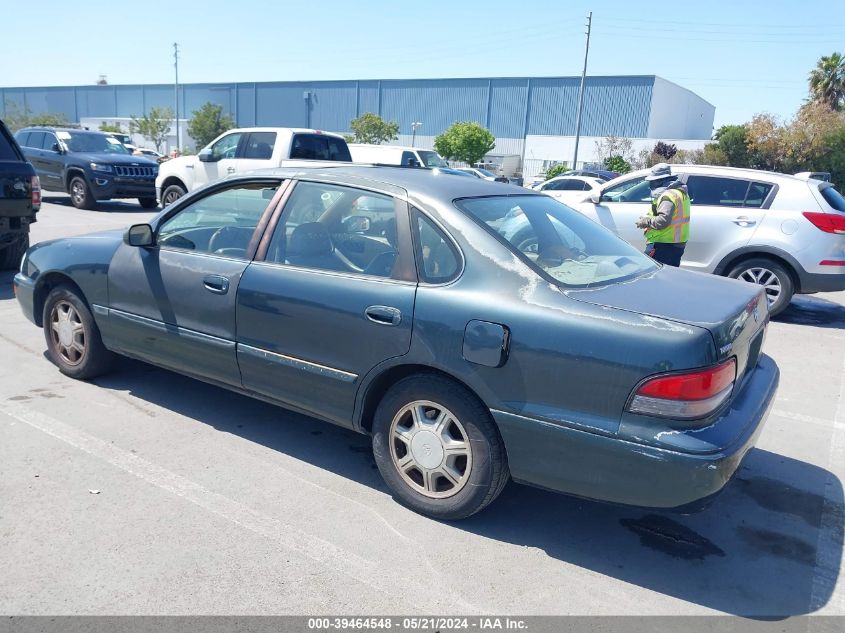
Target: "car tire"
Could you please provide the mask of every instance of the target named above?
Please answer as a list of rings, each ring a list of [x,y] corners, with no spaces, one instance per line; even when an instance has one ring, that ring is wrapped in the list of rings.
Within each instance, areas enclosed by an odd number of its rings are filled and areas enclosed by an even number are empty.
[[[42,321],[47,347],[48,358],[66,375],[81,380],[92,378],[108,372],[115,355],[104,347],[100,332],[87,305],[73,289],[61,284],[50,291],[45,301],[42,316]]]
[[[440,520],[455,520],[468,517],[482,510],[500,494],[510,477],[504,443],[488,410],[474,395],[452,380],[433,374],[422,374],[404,378],[390,388],[379,403],[373,421],[373,452],[378,469],[396,499],[404,505],[421,514]]]
[[[770,315],[775,316],[782,312],[789,304],[795,292],[792,276],[784,266],[775,260],[767,258],[753,258],[740,262],[728,273],[729,277],[756,284],[765,288]]]
[[[29,233],[20,235],[14,242],[9,244],[0,254],[0,270],[18,270],[24,254],[29,247]]]
[[[92,210],[96,208],[96,202],[87,183],[84,178],[79,175],[71,179],[68,190],[73,206],[79,209]]]
[[[162,195],[162,207],[166,207],[168,206],[186,194],[185,188],[180,185],[175,184],[166,187]]]
[[[139,198],[138,201],[141,207],[145,209],[152,209],[156,208],[158,204],[156,198],[152,197],[147,198]]]

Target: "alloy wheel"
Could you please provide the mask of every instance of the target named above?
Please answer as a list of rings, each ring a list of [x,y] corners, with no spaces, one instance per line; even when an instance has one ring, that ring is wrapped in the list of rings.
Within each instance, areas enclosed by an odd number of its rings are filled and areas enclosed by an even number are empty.
[[[765,291],[769,308],[776,303],[782,293],[782,288],[780,280],[774,272],[764,267],[753,267],[742,272],[737,278],[744,281],[762,286]]]
[[[401,408],[392,420],[389,436],[390,452],[393,463],[403,480],[412,489],[429,498],[438,499],[453,496],[465,487],[470,476],[472,465],[472,447],[464,426],[448,409],[435,402],[422,400],[412,402]]]
[[[78,205],[82,205],[85,200],[86,195],[85,188],[83,184],[77,180],[73,182],[71,189],[71,195],[75,204]]]
[[[163,206],[166,206],[178,200],[181,196],[177,191],[172,190],[167,192],[164,198],[163,202]]]
[[[50,317],[50,330],[53,347],[65,363],[75,366],[83,360],[86,350],[86,343],[84,327],[79,314],[75,307],[68,301],[58,301],[52,310]]]

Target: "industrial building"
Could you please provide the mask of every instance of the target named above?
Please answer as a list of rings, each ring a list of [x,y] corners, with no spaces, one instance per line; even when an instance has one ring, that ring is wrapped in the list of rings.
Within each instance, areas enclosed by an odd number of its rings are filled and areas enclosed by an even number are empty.
[[[174,108],[178,93],[180,120],[207,102],[219,104],[233,116],[238,126],[291,126],[347,133],[351,119],[367,111],[400,124],[400,137],[396,144],[411,145],[413,121],[421,123],[412,141],[419,147],[432,147],[434,138],[456,121],[477,121],[489,129],[497,139],[491,158],[518,154],[526,177],[542,171],[549,163],[572,160],[580,77],[544,77],[536,78],[490,78],[179,84],[177,93],[172,85],[102,85],[55,87],[0,88],[0,112],[5,119],[7,111],[62,114],[72,121],[96,127],[103,121],[128,122],[130,116],[145,114],[154,106]],[[638,76],[591,76],[586,78],[578,165],[595,161],[595,141],[610,136],[632,138],[635,150],[653,146],[657,140],[674,143],[681,149],[699,148],[712,137],[715,106],[683,87],[653,75]],[[186,141],[184,121],[180,125],[183,145]]]

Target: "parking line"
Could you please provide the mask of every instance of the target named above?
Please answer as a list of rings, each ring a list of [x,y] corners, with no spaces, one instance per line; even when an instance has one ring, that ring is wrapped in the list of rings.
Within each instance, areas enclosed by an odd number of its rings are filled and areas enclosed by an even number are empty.
[[[277,542],[282,546],[324,565],[334,572],[343,574],[369,586],[383,594],[398,596],[398,603],[425,612],[437,612],[449,607],[458,609],[462,612],[477,612],[477,608],[455,596],[449,596],[449,603],[444,603],[442,594],[419,591],[426,583],[419,583],[413,597],[417,599],[409,605],[407,592],[397,595],[409,580],[406,576],[400,578],[377,564],[320,538],[304,532],[287,523],[260,513],[240,503],[210,490],[199,484],[105,441],[33,409],[8,401],[0,401],[0,412],[20,422],[24,423],[160,488],[259,535]]]

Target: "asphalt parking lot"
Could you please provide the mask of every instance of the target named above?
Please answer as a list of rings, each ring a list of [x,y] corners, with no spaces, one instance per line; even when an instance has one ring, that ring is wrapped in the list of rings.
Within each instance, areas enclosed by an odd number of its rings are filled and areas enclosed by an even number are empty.
[[[720,613],[761,616],[815,613],[845,615],[845,585],[842,581],[845,456],[845,292],[798,298],[770,327],[764,350],[778,362],[782,374],[777,403],[757,445],[728,489],[704,512],[688,516],[598,504],[512,484],[488,510],[454,525],[433,521],[409,512],[391,499],[376,470],[366,437],[134,361],[121,361],[113,373],[86,384],[64,377],[44,357],[43,333],[24,318],[10,290],[11,273],[0,275],[0,503],[0,612],[10,614],[523,614],[687,614]],[[143,221],[152,215],[129,203],[107,203],[98,211],[78,211],[62,196],[46,196],[32,242]]]

